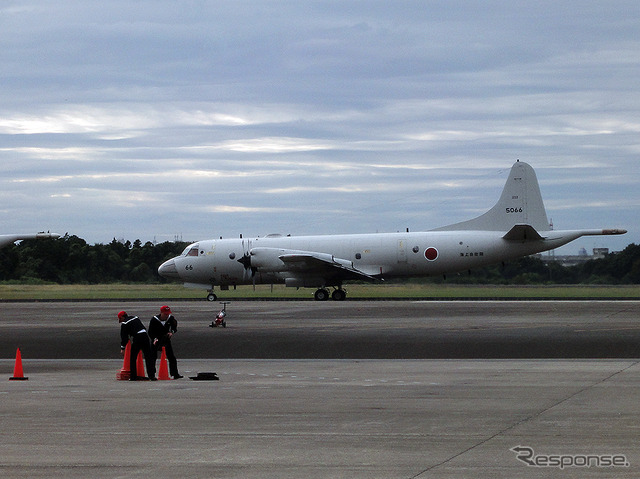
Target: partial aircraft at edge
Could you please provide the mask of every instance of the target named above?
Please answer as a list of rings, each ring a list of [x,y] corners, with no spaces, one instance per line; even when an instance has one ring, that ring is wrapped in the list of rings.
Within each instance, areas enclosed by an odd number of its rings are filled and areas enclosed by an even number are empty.
[[[55,233],[49,233],[41,232],[36,234],[10,234],[0,235],[0,248],[7,246],[12,243],[22,240],[37,239],[56,239],[60,237],[60,235]]]
[[[393,278],[444,275],[514,259],[557,248],[585,235],[614,235],[627,233],[621,229],[551,230],[534,170],[528,163],[517,161],[512,168],[499,201],[486,213],[474,219],[424,232],[414,232],[311,236],[295,236],[268,235],[264,237],[210,240],[199,241],[188,246],[181,255],[164,262],[157,271],[165,278],[181,279],[188,287],[201,287],[209,290],[208,300],[215,301],[214,286],[226,291],[231,286],[247,284],[284,284],[289,287],[316,287],[315,300],[345,300],[346,293],[342,286],[348,280],[382,281]],[[330,295],[328,288],[334,289]]]

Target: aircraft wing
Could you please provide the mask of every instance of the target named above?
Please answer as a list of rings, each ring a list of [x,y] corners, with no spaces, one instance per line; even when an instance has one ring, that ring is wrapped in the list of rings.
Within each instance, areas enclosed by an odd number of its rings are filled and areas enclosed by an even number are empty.
[[[289,273],[296,277],[306,277],[323,278],[328,281],[356,280],[377,281],[376,277],[354,267],[352,262],[344,259],[338,258],[331,254],[318,252],[275,248],[258,247],[252,249],[250,253],[250,267],[262,272],[271,272],[283,274]]]
[[[358,280],[375,281],[378,279],[361,271],[354,267],[350,261],[340,259],[324,253],[302,252],[284,254],[279,256],[280,260],[292,270],[299,272],[311,272],[317,275],[326,276],[333,278],[339,277],[345,280]]]

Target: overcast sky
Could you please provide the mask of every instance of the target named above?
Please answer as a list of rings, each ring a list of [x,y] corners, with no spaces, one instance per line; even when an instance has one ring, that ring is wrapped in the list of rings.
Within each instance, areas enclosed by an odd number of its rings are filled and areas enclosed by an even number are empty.
[[[561,249],[566,254],[602,246],[617,250],[640,240],[640,3],[634,1],[464,1],[330,1],[42,1],[20,0],[0,3],[0,197],[1,233],[28,233],[45,230],[76,235],[91,243],[109,243],[113,238],[156,242],[277,233],[294,235],[427,230],[477,216],[496,203],[512,163],[519,159],[534,166],[554,229],[617,227],[630,230],[621,237],[584,237]]]

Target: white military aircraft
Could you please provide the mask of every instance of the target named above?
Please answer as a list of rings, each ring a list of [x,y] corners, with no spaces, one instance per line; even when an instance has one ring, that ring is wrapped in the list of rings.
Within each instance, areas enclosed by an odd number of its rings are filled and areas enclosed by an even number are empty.
[[[402,277],[443,275],[505,261],[557,248],[585,235],[610,235],[625,234],[625,229],[551,230],[533,167],[518,160],[512,168],[501,196],[496,205],[483,215],[471,220],[424,232],[419,232],[310,236],[291,236],[273,235],[251,238],[205,240],[189,245],[182,254],[163,263],[158,270],[160,276],[182,280],[186,286],[208,288],[208,300],[215,301],[214,287],[218,286],[223,290],[243,284],[271,284],[282,283],[290,287],[316,287],[315,300],[343,300],[347,297],[342,284],[350,280],[378,281]]]
[[[37,239],[48,239],[46,238],[56,239],[60,237],[60,235],[55,233],[43,232],[35,234],[10,234],[0,235],[0,248],[7,246],[12,243],[22,240]]]

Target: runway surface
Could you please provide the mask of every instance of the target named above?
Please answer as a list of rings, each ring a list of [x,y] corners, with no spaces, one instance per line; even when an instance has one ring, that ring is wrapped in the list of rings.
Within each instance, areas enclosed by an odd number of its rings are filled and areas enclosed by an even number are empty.
[[[640,358],[640,301],[499,301],[495,302],[461,301],[427,302],[402,301],[384,302],[234,302],[228,305],[227,329],[208,327],[220,307],[219,303],[191,302],[169,303],[179,322],[178,333],[172,341],[178,358],[348,359],[525,358]],[[49,303],[3,303],[0,321],[0,358],[12,359],[18,346],[29,359],[65,358],[106,359],[119,357],[119,325],[115,317],[121,308],[139,316],[145,324],[159,311],[160,303],[146,302],[53,302]]]
[[[138,302],[127,303],[5,303],[0,321],[0,370],[6,377],[0,381],[0,476],[7,478],[278,478],[387,478],[640,478],[640,450],[636,447],[640,424],[640,361],[633,356],[637,342],[638,302],[358,303],[231,303],[226,330],[209,328],[217,304],[189,302],[171,304],[180,322],[175,344],[183,379],[167,381],[117,381],[116,374],[124,364],[119,354],[117,312],[123,308],[149,319],[161,304]],[[596,354],[618,359],[482,359],[490,356],[549,357]],[[17,346],[21,346],[26,381],[10,381]],[[220,381],[191,381],[199,372],[217,372]],[[464,359],[405,359],[438,356]]]

